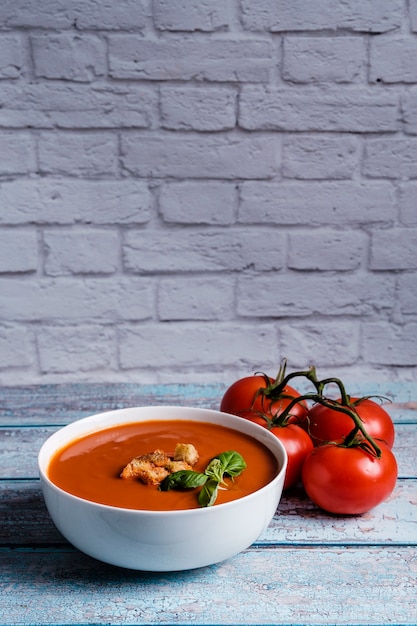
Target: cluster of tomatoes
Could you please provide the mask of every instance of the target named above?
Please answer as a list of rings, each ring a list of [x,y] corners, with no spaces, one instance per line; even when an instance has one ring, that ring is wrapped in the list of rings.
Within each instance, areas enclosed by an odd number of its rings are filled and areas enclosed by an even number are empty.
[[[285,375],[285,366],[280,368],[276,380],[264,374],[257,374],[239,379],[227,389],[221,401],[220,410],[253,421],[270,430],[282,443],[287,451],[288,461],[284,490],[288,490],[301,482],[309,498],[318,506],[328,512],[336,514],[363,514],[387,499],[395,487],[398,471],[396,460],[392,450],[394,442],[394,427],[391,417],[379,403],[370,397],[354,398],[347,395],[343,384],[337,377],[319,381],[314,368]],[[306,377],[313,385],[312,393],[302,394],[287,383],[298,377]],[[336,385],[340,396],[336,399],[327,397],[326,392],[330,385]]]

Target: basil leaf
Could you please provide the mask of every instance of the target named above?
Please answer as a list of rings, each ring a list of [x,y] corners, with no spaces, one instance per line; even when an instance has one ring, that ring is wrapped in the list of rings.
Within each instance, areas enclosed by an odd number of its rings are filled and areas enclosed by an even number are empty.
[[[208,507],[213,505],[217,497],[219,485],[219,481],[213,477],[207,481],[203,486],[200,492],[198,497],[198,501],[201,507]]]
[[[220,454],[216,457],[220,460],[223,473],[231,477],[237,476],[245,469],[247,465],[242,456],[238,452],[234,451],[228,451]]]
[[[222,463],[219,457],[214,457],[209,463],[206,468],[204,473],[210,478],[215,479],[220,483],[223,479],[223,470]]]
[[[159,489],[162,491],[167,491],[171,489],[190,489],[201,487],[198,497],[198,501],[201,507],[208,507],[213,505],[217,498],[219,487],[221,484],[226,485],[224,481],[225,476],[231,477],[238,476],[246,467],[246,463],[241,455],[235,451],[227,451],[218,455],[211,460],[205,470],[203,474],[192,470],[181,470],[168,475],[160,484]]]
[[[208,478],[207,475],[191,470],[179,470],[181,471],[174,472],[167,476],[160,484],[159,489],[162,491],[167,491],[171,489],[192,489],[204,485]]]

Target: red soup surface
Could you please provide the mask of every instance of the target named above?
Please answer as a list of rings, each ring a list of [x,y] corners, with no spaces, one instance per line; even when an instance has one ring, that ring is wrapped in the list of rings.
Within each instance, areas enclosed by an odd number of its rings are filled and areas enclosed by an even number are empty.
[[[277,475],[279,469],[276,459],[267,447],[245,434],[220,425],[184,420],[159,421],[155,420],[120,425],[101,430],[75,440],[55,453],[48,466],[48,476],[52,482],[67,492],[87,500],[117,507],[146,510],[173,510],[198,508],[198,489],[161,491],[158,486],[143,484],[138,479],[120,479],[120,472],[133,458],[161,449],[171,456],[177,443],[193,443],[199,454],[199,460],[192,470],[203,472],[210,460],[222,452],[233,450],[241,454],[247,465],[246,469],[232,481],[228,481],[228,490],[220,490],[215,505],[227,502],[249,494],[263,487]]]

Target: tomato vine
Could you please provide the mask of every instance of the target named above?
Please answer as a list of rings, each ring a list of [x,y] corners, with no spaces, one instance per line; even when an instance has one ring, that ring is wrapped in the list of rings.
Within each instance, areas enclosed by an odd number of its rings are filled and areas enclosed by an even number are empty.
[[[271,421],[271,426],[284,423],[286,419],[290,416],[294,407],[301,402],[310,401],[347,415],[353,420],[354,426],[351,432],[347,435],[342,443],[338,441],[338,445],[345,447],[360,447],[369,453],[380,459],[382,452],[380,446],[376,443],[375,439],[369,435],[356,409],[356,405],[362,398],[354,402],[350,402],[350,397],[347,393],[344,385],[339,378],[332,377],[321,380],[318,379],[315,367],[311,366],[308,370],[292,372],[287,375],[269,391],[269,397],[273,403],[275,395],[280,396],[284,388],[288,385],[289,381],[297,377],[303,377],[308,379],[314,386],[315,392],[307,393],[291,399],[288,405],[276,419]],[[336,384],[340,393],[341,399],[340,401],[328,398],[324,394],[325,388],[331,384]]]

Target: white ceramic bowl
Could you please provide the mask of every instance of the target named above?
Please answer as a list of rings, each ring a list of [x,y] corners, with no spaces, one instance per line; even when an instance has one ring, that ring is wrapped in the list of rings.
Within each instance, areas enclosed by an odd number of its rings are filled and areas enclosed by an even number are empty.
[[[46,440],[39,453],[38,464],[44,498],[51,517],[58,529],[69,542],[85,553],[101,561],[130,569],[152,571],[171,571],[191,569],[209,565],[229,558],[250,546],[268,526],[274,515],[281,497],[287,462],[286,452],[281,442],[264,428],[242,418],[208,409],[168,406],[136,407],[106,412],[78,420],[59,430]],[[139,422],[154,419],[162,420],[181,419],[219,424],[246,433],[264,444],[278,460],[279,472],[270,483],[253,493],[233,501],[208,507],[189,510],[162,511],[136,510],[121,508],[95,503],[70,494],[53,484],[47,476],[47,469],[51,458],[57,450],[79,437],[111,426],[133,422]]]

